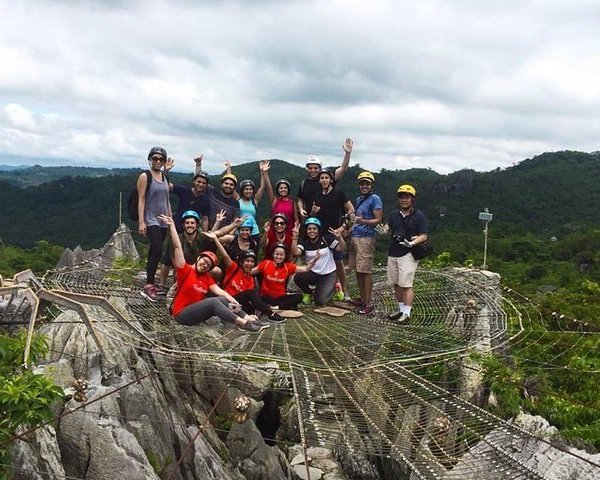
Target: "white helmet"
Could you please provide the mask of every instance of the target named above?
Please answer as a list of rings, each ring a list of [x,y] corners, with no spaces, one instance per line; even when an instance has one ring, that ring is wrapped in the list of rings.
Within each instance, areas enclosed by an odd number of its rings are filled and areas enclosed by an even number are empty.
[[[309,156],[305,166],[307,167],[310,165],[316,165],[320,167],[322,166],[322,164],[320,158],[317,156]]]

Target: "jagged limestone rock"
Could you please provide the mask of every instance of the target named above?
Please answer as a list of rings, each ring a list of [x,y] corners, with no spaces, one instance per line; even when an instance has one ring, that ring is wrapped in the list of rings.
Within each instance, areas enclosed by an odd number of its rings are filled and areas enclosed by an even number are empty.
[[[600,463],[600,454],[590,454],[580,450],[566,447],[567,452],[552,445],[557,429],[549,425],[547,421],[541,417],[521,414],[514,420],[514,424],[532,433],[533,437],[517,437],[502,429],[494,430],[487,435],[484,442],[480,442],[464,455],[451,472],[449,472],[447,478],[484,478],[488,480],[502,480],[506,478],[506,472],[496,471],[489,466],[495,464],[498,454],[490,445],[501,445],[513,452],[513,454],[523,465],[537,472],[543,472],[546,479],[553,480],[575,479],[580,480],[597,480],[599,471],[596,465]],[[568,454],[576,452],[577,456]],[[480,461],[485,458],[485,462]]]
[[[35,431],[27,436],[27,441],[16,441],[11,449],[11,456],[15,470],[12,480],[45,480],[49,478],[65,478],[65,471],[61,462],[61,455],[56,438],[56,431],[50,424]],[[24,429],[20,429],[18,433],[22,434]]]
[[[227,443],[232,459],[238,462],[239,468],[247,480],[272,480],[291,479],[290,467],[283,453],[275,446],[268,446],[265,442],[260,432],[253,421],[250,420],[240,424],[236,423],[232,426],[227,438]]]

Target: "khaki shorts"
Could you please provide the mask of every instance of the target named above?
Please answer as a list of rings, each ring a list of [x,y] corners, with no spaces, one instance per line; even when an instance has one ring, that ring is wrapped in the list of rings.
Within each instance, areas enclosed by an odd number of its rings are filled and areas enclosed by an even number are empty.
[[[374,255],[376,243],[375,236],[369,237],[351,237],[349,244],[349,268],[356,271],[358,273],[372,273],[372,271],[374,260]]]
[[[401,257],[388,257],[388,264],[387,269],[388,277],[388,281],[393,284],[403,288],[412,287],[414,278],[418,264],[418,261],[414,260],[413,255],[409,253]]]

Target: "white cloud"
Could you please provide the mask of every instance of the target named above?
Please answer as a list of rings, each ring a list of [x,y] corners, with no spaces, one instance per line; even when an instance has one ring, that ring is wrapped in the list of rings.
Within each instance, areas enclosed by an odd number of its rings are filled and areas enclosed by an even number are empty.
[[[225,157],[237,162],[276,156],[302,165],[307,154],[320,154],[328,164],[340,161],[340,144],[347,135],[356,138],[354,160],[373,169],[427,167],[446,172],[466,167],[485,170],[502,167],[544,151],[560,149],[597,150],[600,64],[596,57],[600,42],[596,31],[600,13],[595,2],[524,1],[490,2],[425,0],[421,2],[396,1],[178,2],[62,2],[38,0],[24,3],[0,1],[0,16],[7,18],[0,35],[0,137],[5,153],[16,164],[20,157],[114,167],[141,165],[151,144],[163,144],[185,170],[192,168],[191,158],[203,150],[208,170],[220,170]]]

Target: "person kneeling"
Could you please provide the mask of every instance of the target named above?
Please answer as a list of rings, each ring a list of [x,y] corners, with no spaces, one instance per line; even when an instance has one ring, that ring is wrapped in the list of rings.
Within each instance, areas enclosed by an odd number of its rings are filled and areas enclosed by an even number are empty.
[[[169,227],[173,250],[172,263],[177,272],[177,292],[173,300],[171,311],[174,320],[183,325],[195,325],[205,321],[212,316],[218,316],[221,320],[236,324],[241,329],[253,332],[257,332],[267,327],[246,314],[237,300],[218,286],[208,272],[217,264],[217,257],[213,252],[205,251],[200,253],[194,265],[186,264],[181,243],[173,219],[169,216],[161,215],[160,220]],[[209,292],[216,296],[206,298]]]

